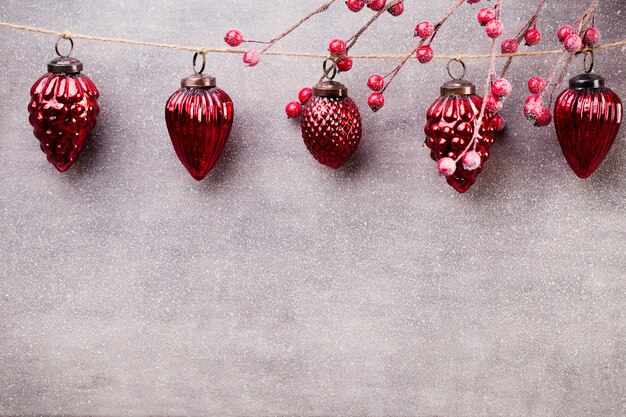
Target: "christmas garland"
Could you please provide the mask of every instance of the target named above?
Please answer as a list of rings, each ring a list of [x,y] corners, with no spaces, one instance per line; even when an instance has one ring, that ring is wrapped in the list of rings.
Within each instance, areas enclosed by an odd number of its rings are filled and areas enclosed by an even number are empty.
[[[515,57],[545,55],[559,55],[546,78],[535,76],[528,81],[529,94],[524,107],[524,115],[537,126],[547,126],[554,121],[559,142],[572,169],[581,179],[590,176],[609,152],[621,124],[622,104],[618,96],[604,85],[604,78],[592,73],[594,51],[626,45],[626,40],[600,46],[600,33],[594,23],[600,0],[592,0],[581,16],[571,25],[561,25],[556,34],[564,49],[553,51],[518,51],[521,42],[530,47],[540,44],[542,37],[538,25],[546,0],[539,0],[535,11],[515,36],[501,41],[498,54],[498,40],[505,31],[500,18],[504,1],[494,0],[493,7],[480,8],[476,18],[490,40],[490,54],[449,56],[434,54],[433,43],[442,26],[464,3],[475,4],[481,0],[455,0],[438,22],[420,21],[413,32],[419,42],[406,54],[384,55],[354,55],[349,53],[364,33],[383,15],[398,16],[404,12],[404,0],[346,0],[346,5],[352,12],[359,12],[366,7],[375,12],[355,34],[346,40],[337,38],[330,41],[327,54],[277,52],[269,50],[312,17],[328,10],[338,0],[329,0],[268,41],[248,39],[237,29],[227,31],[224,40],[232,48],[205,48],[67,33],[4,22],[0,26],[59,37],[55,46],[58,57],[48,64],[48,72],[32,86],[29,108],[30,122],[48,160],[62,173],[76,161],[95,124],[99,111],[98,101],[99,93],[93,82],[82,73],[83,64],[71,55],[76,39],[193,51],[194,74],[183,79],[180,88],[167,101],[165,113],[167,126],[175,151],[183,164],[195,179],[202,180],[214,166],[225,148],[233,123],[234,106],[229,96],[217,86],[214,78],[204,74],[206,55],[210,53],[241,53],[247,66],[258,66],[262,55],[294,56],[324,59],[323,71],[317,86],[300,89],[298,100],[288,103],[285,110],[289,118],[301,118],[302,135],[308,150],[319,162],[332,168],[340,168],[355,152],[360,142],[362,127],[358,106],[348,97],[346,86],[333,80],[337,74],[351,70],[355,59],[398,59],[399,63],[385,75],[373,74],[366,81],[372,91],[366,103],[375,112],[384,107],[385,93],[404,66],[414,57],[424,65],[436,58],[449,60],[448,71],[452,79],[441,87],[441,96],[429,107],[425,129],[426,143],[440,172],[457,191],[465,192],[472,186],[489,157],[495,134],[505,128],[505,119],[499,114],[512,87],[505,77]],[[465,60],[489,58],[489,66],[483,94],[478,96],[474,85],[465,79]],[[570,79],[569,87],[554,99],[557,87],[561,84],[574,57],[581,54],[585,57],[585,73]],[[262,44],[262,49],[233,49],[243,44]],[[457,62],[464,72],[459,76],[453,76],[451,64]],[[70,41],[70,51],[62,54],[59,49],[62,40]],[[499,74],[496,70],[496,58],[507,58]]]

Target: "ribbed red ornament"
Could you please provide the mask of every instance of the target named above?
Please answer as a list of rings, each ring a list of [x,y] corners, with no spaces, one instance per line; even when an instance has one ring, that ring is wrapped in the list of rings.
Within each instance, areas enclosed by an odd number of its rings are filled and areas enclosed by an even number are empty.
[[[468,147],[474,135],[474,129],[482,104],[482,98],[476,95],[474,85],[464,80],[452,80],[441,87],[441,97],[434,101],[427,112],[427,122],[424,129],[426,136],[425,144],[431,151],[431,158],[436,161],[448,157],[458,161],[455,173],[446,177],[447,183],[460,193],[467,191],[475,182],[477,177],[482,171],[485,163],[489,158],[489,150],[494,141],[494,131],[491,125],[491,117],[485,113],[477,139],[475,150],[481,157],[480,166],[474,170],[466,170],[460,158],[464,151],[473,149]]]
[[[355,152],[360,142],[362,131],[361,117],[357,106],[347,95],[347,88],[342,84],[330,80],[317,84],[313,89],[313,96],[305,105],[301,119],[301,130],[305,145],[314,158],[323,164],[334,169],[340,168]]]
[[[174,148],[179,159],[191,175],[198,181],[204,179],[214,166],[224,151],[232,126],[234,117],[234,108],[232,100],[224,91],[216,87],[214,78],[206,75],[196,74],[182,80],[181,87],[170,97],[166,104],[165,113],[167,127]]]
[[[51,61],[48,65],[49,72],[36,81],[30,90],[31,98],[28,108],[29,112],[29,121],[34,129],[34,134],[40,142],[40,146],[47,158],[60,172],[64,172],[75,163],[92,131],[96,124],[96,120],[99,113],[99,106],[97,101],[99,93],[96,87],[88,77],[80,73],[82,69],[82,63],[74,58],[62,57]]]
[[[595,171],[607,155],[615,140],[622,121],[622,103],[619,97],[610,89],[604,86],[604,78],[594,74],[583,74],[570,79],[570,87],[562,92],[556,100],[554,115],[557,136],[565,158],[576,175],[581,178],[587,178]]]

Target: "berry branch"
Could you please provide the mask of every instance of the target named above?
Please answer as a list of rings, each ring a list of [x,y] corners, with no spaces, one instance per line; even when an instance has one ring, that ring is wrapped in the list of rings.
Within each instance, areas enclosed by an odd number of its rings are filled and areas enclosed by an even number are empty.
[[[249,50],[244,53],[243,60],[246,65],[251,66],[257,65],[260,59],[260,56],[266,52],[278,42],[306,22],[312,17],[328,10],[332,4],[338,0],[328,0],[326,3],[309,13],[298,22],[280,34],[268,41],[252,40],[246,40],[238,29],[232,29],[227,32],[224,39],[227,44],[232,47],[236,47],[244,43],[250,43],[267,44],[259,53],[253,50]]]
[[[350,70],[353,65],[353,60],[347,56],[351,48],[352,48],[367,29],[387,11],[394,16],[399,16],[404,10],[404,0],[394,0],[386,5],[386,1],[378,2],[372,1],[367,6],[376,12],[356,33],[346,41],[339,39],[333,39],[329,45],[330,58],[333,62],[333,65],[325,69],[319,81],[321,82],[334,71],[345,72]],[[348,7],[353,11],[359,11],[364,7],[365,3],[361,0],[356,7],[347,2]]]
[[[368,98],[368,104],[373,111],[377,111],[384,106],[384,93],[400,71],[414,54],[421,63],[426,63],[433,59],[434,54],[430,45],[438,31],[446,21],[466,0],[456,0],[439,21],[434,25],[427,21],[420,22],[416,27],[415,32],[415,36],[419,36],[421,39],[415,47],[403,57],[397,66],[390,72],[383,76],[376,74],[370,76],[367,83],[370,89],[374,91]],[[426,41],[429,41],[427,45],[424,45]]]
[[[552,114],[549,110],[552,106],[553,96],[556,89],[562,82],[575,55],[592,51],[599,42],[601,37],[593,22],[599,5],[599,0],[592,0],[585,12],[573,23],[578,25],[576,29],[569,25],[561,26],[557,31],[557,37],[563,44],[563,49],[550,71],[546,81],[539,77],[534,77],[529,80],[528,87],[531,94],[526,100],[524,111],[525,116],[537,126],[548,126],[552,120]],[[549,87],[551,88],[548,108],[545,107],[544,95]]]

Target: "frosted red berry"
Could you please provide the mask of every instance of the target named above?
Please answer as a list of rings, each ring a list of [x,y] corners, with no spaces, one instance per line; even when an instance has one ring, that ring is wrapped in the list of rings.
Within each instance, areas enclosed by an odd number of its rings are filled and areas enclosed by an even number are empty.
[[[453,159],[448,157],[444,157],[439,160],[437,165],[438,171],[442,174],[446,176],[450,176],[454,174],[456,171],[456,167],[457,169],[456,163]]]
[[[597,45],[600,41],[601,37],[601,35],[598,29],[594,27],[591,27],[586,30],[583,40],[584,44],[590,47]]]
[[[298,94],[298,98],[301,104],[305,104],[308,102],[312,95],[312,89],[308,87],[305,87],[300,90]]]
[[[475,151],[469,151],[463,155],[462,160],[461,159],[464,169],[472,171],[478,169],[480,166],[482,161],[479,153]]]
[[[491,38],[496,38],[500,36],[501,36],[504,30],[503,24],[498,20],[496,19],[492,19],[494,20],[489,21],[486,26],[486,34]]]
[[[244,53],[243,60],[246,65],[251,67],[256,66],[259,62],[260,58],[258,53],[254,50],[250,50]]]
[[[331,54],[332,55],[338,57],[343,56],[346,52],[347,45],[346,45],[345,41],[344,41],[340,39],[333,39],[329,44],[329,45],[328,49]]]
[[[301,104],[295,101],[294,101],[287,103],[285,110],[286,113],[289,118],[295,118],[300,117],[300,116],[302,112],[302,108]]]
[[[492,127],[494,131],[498,132],[502,131],[505,127],[506,123],[504,117],[499,114],[497,114],[492,117],[491,122],[491,127]]]
[[[375,92],[371,94],[370,94],[367,101],[368,105],[371,109],[371,110],[375,112],[382,108],[383,107],[385,102],[383,93]]]
[[[524,114],[527,118],[532,119],[538,117],[543,109],[544,105],[544,101],[543,101],[542,97],[537,94],[533,94],[528,97],[525,104],[524,109]]]
[[[503,107],[503,103],[500,99],[499,97],[492,93],[488,96],[485,107],[486,111],[493,114],[499,112]]]
[[[480,0],[468,0],[466,1],[470,4],[475,4],[480,2]]]
[[[421,38],[425,40],[429,38],[433,35],[434,31],[434,27],[432,23],[428,21],[421,21],[416,25],[414,35]]]
[[[484,8],[479,11],[477,15],[477,19],[479,23],[481,26],[485,26],[491,21],[495,19],[496,19],[496,12],[491,8]]]
[[[537,76],[532,78],[528,81],[528,88],[531,94],[540,94],[543,90],[545,86],[545,81],[540,77]]]
[[[518,52],[519,44],[516,39],[510,38],[504,40],[501,45],[501,52],[504,54],[510,54]]]
[[[577,52],[581,50],[583,45],[581,39],[578,35],[574,34],[570,34],[565,40],[564,43],[564,47],[566,51],[573,53]]]
[[[404,12],[405,8],[405,7],[402,1],[398,3],[393,6],[388,8],[388,12],[393,16],[395,17],[399,16]]]
[[[367,7],[374,11],[378,11],[383,10],[386,5],[386,0],[375,0],[368,4],[367,3]]]
[[[541,42],[542,36],[541,32],[538,29],[534,28],[530,28],[525,35],[525,41],[526,45],[531,46],[537,45]]]
[[[385,80],[382,76],[377,74],[372,74],[368,79],[367,84],[368,86],[372,91],[379,92],[383,90],[385,84]]]
[[[569,35],[574,33],[574,30],[572,26],[566,25],[565,26],[561,26],[557,31],[557,37],[562,44]]]
[[[242,33],[239,30],[235,29],[230,29],[226,34],[224,39],[227,44],[232,47],[236,47],[242,44],[244,40]]]
[[[499,78],[494,81],[492,85],[492,91],[496,96],[501,97],[505,97],[509,95],[512,91],[512,87],[511,83],[507,80],[503,78]]]
[[[358,12],[364,8],[365,4],[366,3],[362,0],[346,0],[346,4],[349,10],[353,12]]]
[[[349,58],[341,58],[337,63],[337,69],[341,72],[346,72],[351,70],[353,65],[353,60]]]
[[[416,52],[416,57],[420,63],[426,63],[430,62],[433,58],[434,57],[434,53],[433,49],[429,46],[428,45],[424,45],[420,47],[419,47],[417,51]]]
[[[538,114],[535,120],[535,125],[539,127],[546,126],[547,126],[551,123],[552,119],[552,114],[550,110],[546,109],[542,109]]]

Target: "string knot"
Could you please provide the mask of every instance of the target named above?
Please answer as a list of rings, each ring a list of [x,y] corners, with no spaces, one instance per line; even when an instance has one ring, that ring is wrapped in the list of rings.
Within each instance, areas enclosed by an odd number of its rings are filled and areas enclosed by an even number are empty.
[[[202,48],[197,50],[198,54],[205,55],[207,55],[210,51],[210,50],[206,48]]]
[[[71,38],[71,34],[67,32],[62,32],[60,35],[61,38],[65,39],[69,39]]]

